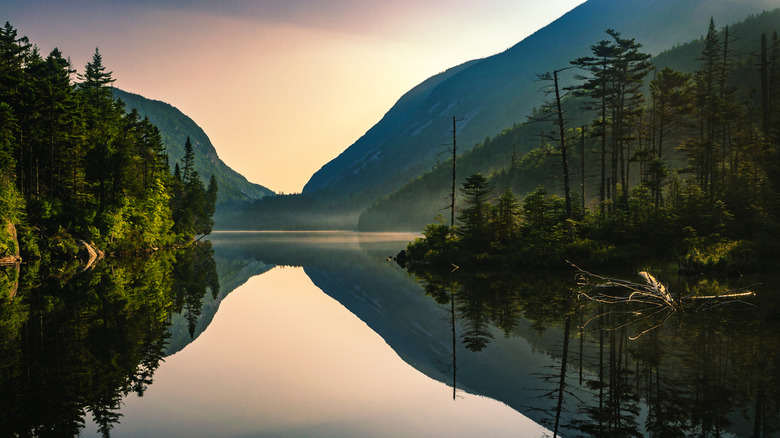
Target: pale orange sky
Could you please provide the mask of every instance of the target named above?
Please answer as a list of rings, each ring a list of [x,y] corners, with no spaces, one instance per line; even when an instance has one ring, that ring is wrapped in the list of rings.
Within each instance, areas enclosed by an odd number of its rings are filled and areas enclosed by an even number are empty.
[[[278,192],[299,192],[313,173],[344,150],[381,119],[402,94],[429,77],[462,62],[499,53],[570,10],[584,0],[513,1],[501,0],[334,0],[328,1],[296,0],[239,0],[225,1],[145,0],[117,1],[5,0],[0,7],[0,19],[7,20],[41,49],[43,56],[57,46],[81,73],[98,46],[108,71],[113,71],[116,87],[174,105],[205,130],[223,161],[250,180]]]

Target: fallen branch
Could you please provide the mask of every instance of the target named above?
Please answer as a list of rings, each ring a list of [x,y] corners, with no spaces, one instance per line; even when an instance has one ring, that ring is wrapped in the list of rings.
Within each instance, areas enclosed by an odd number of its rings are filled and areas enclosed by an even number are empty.
[[[637,318],[612,329],[621,328],[652,317],[665,310],[669,312],[663,320],[635,336],[631,336],[630,340],[635,340],[644,334],[661,326],[678,310],[689,310],[702,311],[736,303],[751,305],[740,299],[756,296],[755,292],[746,289],[757,285],[757,284],[715,295],[675,297],[669,292],[668,288],[649,273],[645,271],[639,273],[644,279],[645,283],[638,283],[625,280],[605,277],[591,273],[571,264],[577,271],[575,275],[580,290],[577,297],[603,304],[614,304],[627,303],[648,305],[643,309],[633,310],[625,313],[633,313]],[[584,324],[583,328],[593,321],[600,318],[612,312],[605,312],[590,319]],[[625,294],[601,292],[607,289],[625,290]],[[647,310],[653,310],[649,315]]]
[[[751,291],[745,291],[747,292],[724,294],[719,295],[703,296],[694,296],[686,297],[686,299],[697,300],[703,300],[707,299],[709,300],[713,299],[734,298],[753,296],[756,296],[755,292]]]
[[[593,289],[616,288],[625,290],[629,292],[628,296],[623,296],[601,293],[591,295],[580,291],[580,295],[590,300],[609,304],[623,302],[632,302],[660,306],[665,306],[676,308],[680,305],[671,295],[665,286],[649,273],[645,271],[639,273],[645,280],[645,284],[618,279],[603,277],[584,270],[572,264],[576,271],[577,284],[581,287],[589,287]],[[594,284],[594,279],[599,281]]]

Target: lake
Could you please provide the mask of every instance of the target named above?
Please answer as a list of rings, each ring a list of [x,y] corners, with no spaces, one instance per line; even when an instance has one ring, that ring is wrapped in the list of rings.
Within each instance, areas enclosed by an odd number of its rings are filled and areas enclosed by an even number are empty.
[[[780,330],[777,289],[767,278],[693,279],[658,273],[670,289],[700,294],[750,287],[758,295],[747,300],[723,300],[685,312],[654,307],[595,302],[579,297],[574,272],[452,273],[409,272],[388,259],[416,236],[408,234],[228,232],[210,235],[210,244],[169,255],[159,254],[147,261],[103,262],[92,271],[49,274],[34,287],[21,286],[0,306],[2,354],[0,434],[8,435],[111,436],[339,437],[616,436],[776,436],[780,388]],[[638,281],[636,273],[609,273]]]

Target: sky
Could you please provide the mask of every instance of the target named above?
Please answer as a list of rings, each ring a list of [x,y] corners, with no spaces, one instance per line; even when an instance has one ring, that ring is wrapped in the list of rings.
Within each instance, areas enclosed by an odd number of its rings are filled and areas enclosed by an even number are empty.
[[[204,129],[222,160],[249,180],[281,193],[299,193],[311,175],[357,140],[381,118],[403,94],[426,79],[460,63],[502,52],[583,2],[577,0],[331,0],[1,0],[0,19],[8,21],[40,49],[43,57],[57,46],[81,73],[98,46],[106,69],[113,72],[115,87],[175,106]]]

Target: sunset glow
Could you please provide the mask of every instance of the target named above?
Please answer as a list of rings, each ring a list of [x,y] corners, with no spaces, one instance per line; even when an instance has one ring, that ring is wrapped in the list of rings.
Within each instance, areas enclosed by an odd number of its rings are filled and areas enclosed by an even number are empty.
[[[434,1],[424,3],[401,0],[386,2],[359,2],[348,0],[325,2],[234,2],[218,6],[210,2],[146,1],[123,2],[63,1],[12,1],[0,7],[2,15],[45,54],[57,46],[80,72],[98,46],[108,69],[113,72],[116,87],[176,106],[204,129],[224,161],[251,181],[285,193],[299,192],[312,173],[349,146],[382,117],[402,94],[431,76],[463,62],[501,52],[579,4],[583,0],[556,0],[543,3],[463,0],[454,2]]]

